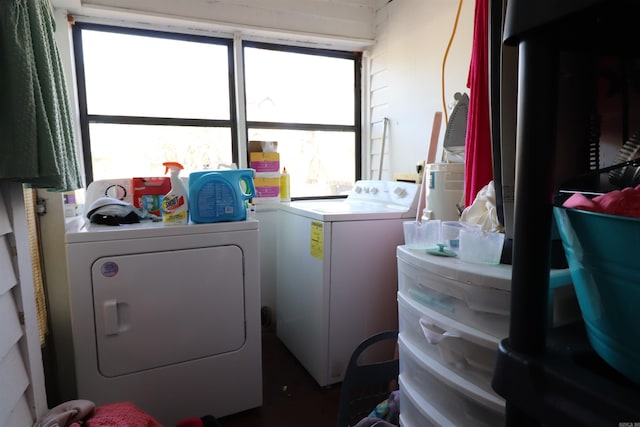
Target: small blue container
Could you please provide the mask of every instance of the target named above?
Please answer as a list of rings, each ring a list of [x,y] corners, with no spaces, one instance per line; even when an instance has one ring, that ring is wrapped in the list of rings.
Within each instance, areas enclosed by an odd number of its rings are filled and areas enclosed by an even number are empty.
[[[255,196],[255,188],[253,179],[255,175],[255,169],[232,169],[228,170],[210,170],[198,172],[194,172],[189,175],[189,205],[191,221],[195,223],[210,223],[228,221],[241,221],[246,219],[246,201]]]
[[[580,210],[554,207],[554,214],[568,262],[578,301],[586,327],[587,335],[595,352],[611,366],[622,374],[636,383],[640,383],[640,323],[637,315],[640,305],[640,264],[637,259],[640,252],[640,219],[603,214]]]

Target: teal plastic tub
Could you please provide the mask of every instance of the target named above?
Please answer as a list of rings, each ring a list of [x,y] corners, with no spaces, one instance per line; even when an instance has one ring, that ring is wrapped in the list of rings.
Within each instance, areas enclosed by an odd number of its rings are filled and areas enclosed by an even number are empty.
[[[554,214],[565,252],[578,301],[585,323],[588,338],[595,352],[611,366],[622,374],[636,383],[640,383],[640,322],[637,314],[640,310],[640,219],[602,214],[581,210],[554,207]]]

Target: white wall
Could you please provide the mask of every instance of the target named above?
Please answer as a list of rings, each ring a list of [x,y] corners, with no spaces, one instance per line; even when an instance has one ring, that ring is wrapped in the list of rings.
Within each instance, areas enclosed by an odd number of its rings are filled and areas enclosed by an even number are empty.
[[[51,0],[56,8],[68,11],[78,18],[107,19],[116,22],[158,25],[174,27],[179,31],[186,29],[231,34],[239,30],[246,37],[256,38],[267,37],[272,41],[276,38],[288,41],[311,42],[323,47],[341,43],[364,46],[370,43],[374,37],[373,20],[376,0],[220,0],[214,1],[204,0]]]
[[[32,267],[31,250],[28,228],[28,217],[21,184],[0,180],[0,273],[0,341],[0,426],[23,427],[30,427],[36,419],[44,415],[47,409],[47,401],[45,393],[44,373],[40,346]]]
[[[385,151],[389,155],[384,160],[383,179],[391,179],[396,173],[414,173],[417,162],[425,160],[431,135],[433,118],[436,111],[444,112],[442,101],[442,66],[445,54],[454,26],[459,2],[448,0],[394,0],[378,11],[376,22],[376,44],[370,50],[370,88],[372,103],[370,111],[371,120],[374,125],[372,132],[373,140],[378,135],[380,126],[375,125],[384,117],[388,117],[390,121]],[[468,92],[466,85],[471,55],[474,10],[475,2],[463,2],[456,33],[450,48],[446,63],[444,92],[446,104],[451,101],[455,92]],[[444,135],[445,125],[443,116],[440,134],[440,147]],[[380,146],[374,144],[373,153],[379,152]]]

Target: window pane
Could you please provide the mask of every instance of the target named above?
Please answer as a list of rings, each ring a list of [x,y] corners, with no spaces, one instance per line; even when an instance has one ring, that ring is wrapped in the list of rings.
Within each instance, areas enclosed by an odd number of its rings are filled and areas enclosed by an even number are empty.
[[[113,178],[156,176],[163,176],[165,171],[162,163],[168,161],[179,161],[185,169],[180,176],[187,176],[190,172],[204,169],[208,166],[214,168],[221,164],[228,164],[232,163],[231,142],[231,132],[229,128],[183,127],[139,125],[90,124],[90,128],[92,163],[94,180]]]
[[[355,179],[355,147],[354,142],[355,134],[350,132],[304,131],[283,130],[249,129],[249,140],[277,141],[281,168],[286,167],[291,179],[291,197],[313,197],[346,194],[353,186]]]
[[[88,113],[94,115],[115,115],[229,120],[230,116],[229,109],[229,98],[228,47],[223,45],[87,30],[83,30],[82,34]]]
[[[244,49],[247,120],[295,123],[350,125],[354,125],[354,60],[278,51],[248,47]]]

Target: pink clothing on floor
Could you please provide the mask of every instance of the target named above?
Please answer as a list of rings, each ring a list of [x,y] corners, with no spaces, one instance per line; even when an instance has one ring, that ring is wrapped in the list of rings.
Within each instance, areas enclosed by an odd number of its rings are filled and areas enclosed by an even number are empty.
[[[84,427],[164,427],[148,414],[129,402],[122,402],[120,403],[108,404],[97,407],[93,416],[85,420]]]

